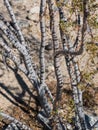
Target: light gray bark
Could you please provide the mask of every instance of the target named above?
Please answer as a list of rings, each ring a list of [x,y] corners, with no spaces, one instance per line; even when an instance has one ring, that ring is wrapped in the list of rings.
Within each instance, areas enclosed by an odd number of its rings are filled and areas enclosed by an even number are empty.
[[[83,49],[84,35],[87,17],[86,14],[88,10],[87,4],[88,0],[83,0],[83,20],[82,35],[82,39],[81,36],[81,30],[80,26],[81,26],[80,16],[79,12],[76,11],[78,29],[76,38],[74,43],[72,45],[70,41],[69,35],[60,28],[60,33],[62,41],[63,49],[64,50],[59,50],[60,46],[57,31],[55,9],[55,0],[41,0],[40,7],[40,24],[41,36],[40,57],[40,79],[38,76],[35,70],[35,64],[32,62],[30,54],[24,38],[22,33],[20,27],[19,27],[12,8],[10,5],[9,0],[4,0],[5,5],[7,9],[11,19],[14,27],[12,27],[8,21],[6,21],[0,14],[0,45],[5,51],[7,58],[11,59],[14,62],[18,69],[22,71],[28,78],[36,90],[38,95],[38,97],[42,110],[38,115],[38,117],[44,124],[48,129],[52,130],[52,128],[50,122],[50,118],[55,120],[57,121],[56,125],[56,129],[59,130],[67,130],[67,128],[59,116],[59,115],[54,116],[51,114],[52,110],[52,107],[57,108],[59,104],[62,92],[63,82],[63,80],[60,68],[61,65],[59,55],[62,54],[65,56],[65,59],[68,72],[70,77],[71,85],[73,93],[73,97],[75,105],[75,116],[76,120],[75,125],[78,130],[88,130],[87,125],[85,120],[85,116],[83,108],[82,96],[82,92],[78,89],[78,83],[79,85],[81,79],[79,67],[75,60],[75,55],[80,55],[83,51]],[[45,52],[44,52],[46,40],[45,14],[46,6],[46,2],[48,2],[50,19],[50,26],[52,35],[54,54],[54,65],[57,84],[56,98],[54,102],[54,100],[50,91],[48,87],[45,82]],[[6,130],[11,130],[13,126],[14,130],[18,130],[18,127],[23,130],[31,130],[30,128],[14,118],[6,114],[1,112],[0,114],[3,118],[8,120],[11,121],[11,122]],[[64,14],[61,4],[56,4],[60,6],[58,6],[57,11],[59,11],[60,19],[60,21],[63,21],[66,25],[67,20]],[[24,65],[25,66],[22,66],[19,58],[13,53],[13,49],[11,45],[15,45],[14,46],[19,52],[23,57]],[[49,96],[52,101],[53,105],[49,103],[47,98]],[[69,0],[64,0],[62,3],[67,4],[65,3]],[[57,3],[61,2],[60,0],[56,0]],[[79,44],[80,40],[81,38],[81,44],[80,42]],[[47,95],[48,92],[48,96]]]
[[[50,0],[51,1],[48,1],[49,10],[51,25],[52,23],[51,28],[52,36],[53,44],[54,54],[55,56],[55,54],[59,49],[59,41],[57,33],[56,19],[55,14],[54,8],[55,9],[54,1]],[[62,92],[63,83],[63,79],[60,68],[60,59],[61,58],[57,57],[54,56],[54,65],[55,71],[57,82],[57,87],[56,98],[54,102],[54,109],[56,109],[56,104],[60,102],[59,101],[61,98],[61,92],[62,94],[61,90]]]
[[[85,121],[85,117],[83,109],[82,101],[80,92],[78,88],[78,86],[77,86],[80,81],[80,72],[77,64],[74,59],[74,56],[70,55],[72,54],[65,53],[65,57],[66,63],[70,78],[71,82],[71,84],[73,92],[73,97],[75,105],[76,115],[77,113],[76,118],[78,115],[78,119],[76,123],[76,128],[77,126],[79,130],[86,130],[87,128]],[[62,29],[61,32],[61,36],[64,50],[64,52],[67,48],[67,52],[68,52],[68,49],[70,53],[70,51],[70,48],[72,48],[73,49],[77,47],[75,47],[73,48],[72,47],[71,42],[70,44],[69,35],[68,37],[65,31],[64,33]],[[64,14],[62,9],[63,8],[59,6],[59,8],[58,6],[59,10],[60,20],[64,20]],[[79,31],[81,30],[78,30],[78,33],[76,39],[79,35]],[[66,25],[66,21],[62,21],[65,22]],[[81,22],[77,23],[80,24],[80,23]],[[76,46],[77,46],[77,44],[76,42]],[[78,43],[78,39],[77,39],[77,40]],[[83,45],[83,42],[82,43]],[[75,50],[74,51],[75,53]]]
[[[32,129],[23,123],[15,119],[15,118],[8,115],[2,112],[0,112],[0,114],[1,118],[7,120],[11,122],[14,122],[12,123],[16,125],[22,130],[32,130]]]
[[[34,64],[32,63],[31,56],[30,56],[24,40],[23,39],[22,34],[21,36],[21,32],[17,26],[18,26],[16,20],[12,9],[10,5],[8,0],[6,0],[4,1],[9,13],[11,17],[13,22],[14,22],[16,30],[20,38],[21,39],[17,39],[17,38],[13,33],[8,27],[8,26],[5,25],[4,21],[0,21],[0,29],[2,32],[10,42],[11,43],[13,44],[20,53],[21,54],[23,55],[24,60],[26,68],[28,72],[28,75],[27,76],[35,88],[38,94],[40,103],[42,107],[43,109],[44,107],[44,109],[48,116],[49,116],[51,109],[49,103],[48,104],[47,99],[45,95],[45,93],[47,90],[50,95],[51,96],[52,96],[51,93],[50,93],[48,88],[46,88],[47,86],[43,89],[42,85],[41,87],[40,85],[38,77],[34,69]]]
[[[10,5],[9,0],[4,0],[5,5],[9,13],[10,17],[11,18],[15,28],[19,37],[21,44],[24,44],[22,45],[26,46],[26,44],[22,33],[20,28],[17,23],[13,10],[11,6]]]
[[[40,53],[40,84],[45,84],[45,53],[44,55],[45,51],[44,53],[45,49],[46,37],[46,33],[45,20],[45,12],[46,4],[46,0],[41,0],[40,9],[40,24],[41,36],[41,40]]]

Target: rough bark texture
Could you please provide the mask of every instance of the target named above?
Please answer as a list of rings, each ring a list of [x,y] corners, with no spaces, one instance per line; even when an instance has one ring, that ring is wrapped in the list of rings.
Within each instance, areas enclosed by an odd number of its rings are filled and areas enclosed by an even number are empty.
[[[78,28],[77,30],[77,34],[73,43],[71,43],[70,37],[70,33],[67,33],[65,28],[62,29],[61,25],[62,23],[65,25],[69,22],[64,13],[63,6],[63,5],[67,3],[69,1],[64,0],[63,2],[60,0],[41,0],[40,5],[40,23],[41,41],[39,55],[40,63],[39,61],[40,76],[36,71],[36,67],[31,58],[27,43],[26,42],[19,26],[15,17],[15,15],[11,6],[9,0],[4,0],[4,3],[7,9],[9,15],[11,19],[13,26],[0,14],[0,46],[4,51],[4,57],[9,59],[12,60],[17,70],[18,70],[22,71],[29,80],[36,91],[37,95],[37,98],[39,101],[40,110],[37,116],[39,121],[46,129],[53,130],[53,129],[60,130],[72,130],[74,125],[75,129],[73,130],[86,130],[94,128],[94,127],[98,121],[92,126],[88,127],[86,119],[86,116],[84,112],[82,95],[82,91],[78,88],[78,84],[79,84],[81,80],[81,76],[78,64],[75,60],[76,56],[82,54],[84,46],[84,42],[85,26],[87,26],[88,0],[83,0],[82,3],[83,6],[82,15],[83,18],[81,18],[81,14],[79,10],[77,8],[76,11],[76,19],[77,23],[76,23]],[[59,110],[60,106],[59,105],[61,100],[63,84],[63,77],[61,71],[61,67],[60,58],[63,54],[66,63],[65,63],[70,79],[70,84],[71,86],[73,99],[75,107],[75,121],[73,126],[73,124],[69,125],[71,127],[69,128],[66,126],[68,125],[67,121],[64,123],[62,118],[58,111],[55,110]],[[47,4],[48,6],[48,12],[50,25],[48,29],[51,33],[51,37],[53,44],[53,54],[54,68],[56,79],[56,86],[55,101],[53,95],[52,97],[52,93],[46,83],[46,79],[45,72],[46,74],[45,57],[46,33],[46,16]],[[28,126],[13,117],[10,116],[2,112],[1,111],[0,116],[5,120],[11,121],[6,129],[7,130],[13,130],[11,129],[18,130],[32,130]],[[59,22],[57,26],[56,15],[57,11],[59,14]],[[57,28],[59,28],[60,40],[58,34],[57,29]],[[18,57],[14,50],[15,49],[16,49],[19,55]],[[52,126],[52,122],[55,122],[55,126]],[[83,19],[83,23],[81,26],[81,19]],[[62,45],[60,47],[60,42],[61,41]]]

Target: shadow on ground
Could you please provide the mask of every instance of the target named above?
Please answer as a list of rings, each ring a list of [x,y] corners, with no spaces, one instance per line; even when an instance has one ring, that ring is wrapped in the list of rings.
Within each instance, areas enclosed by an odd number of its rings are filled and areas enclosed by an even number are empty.
[[[0,91],[0,94],[3,96],[13,104],[16,106],[20,107],[24,112],[28,113],[29,111],[29,110],[34,112],[35,111],[36,113],[38,105],[38,101],[37,96],[33,95],[33,94],[30,89],[21,76],[21,75],[16,72],[16,70],[14,70],[14,69],[10,67],[10,68],[14,73],[17,80],[20,86],[22,91],[18,93],[17,94],[17,90],[15,93],[15,88],[14,88],[11,86],[7,86],[3,83],[0,83],[0,88],[5,91]],[[37,104],[36,107],[37,108],[33,108],[33,106],[30,106],[31,101],[32,97],[34,99],[36,104]],[[28,93],[29,97],[28,100],[25,101],[24,99],[25,95],[25,93]],[[14,89],[13,91],[11,90]]]

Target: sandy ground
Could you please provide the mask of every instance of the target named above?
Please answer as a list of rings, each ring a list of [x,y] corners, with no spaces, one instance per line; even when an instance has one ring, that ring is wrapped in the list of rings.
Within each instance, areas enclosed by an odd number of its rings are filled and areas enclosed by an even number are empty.
[[[34,94],[36,95],[34,90],[33,87],[25,76],[20,72],[19,71],[17,75],[13,70],[14,69],[7,69],[2,62],[2,57],[0,56],[0,103],[0,109],[3,111],[11,113],[9,114],[15,113],[14,116],[19,118],[19,120],[23,115],[25,118],[24,113],[21,112],[23,111],[27,111],[27,109],[31,109],[32,111],[36,111],[36,107],[33,95]],[[23,33],[26,37],[28,41],[28,43],[31,49],[31,53],[35,55],[31,56],[33,57],[33,59],[36,63],[38,66],[38,51],[40,43],[39,18],[38,10],[39,2],[38,2],[35,0],[11,0],[14,11],[17,19],[21,27]],[[95,104],[92,104],[92,102],[90,102],[93,107],[93,112],[97,113],[98,115],[98,61],[97,57],[94,64],[90,62],[89,63],[90,56],[85,50],[84,53],[80,56],[79,56],[75,59],[78,61],[81,72],[83,72],[89,69],[91,71],[97,70],[97,73],[93,74],[91,80],[93,83],[93,88],[89,88],[89,92],[95,97]],[[47,77],[46,81],[50,88],[54,93],[55,95],[55,91],[54,87],[56,87],[56,83],[54,74],[53,73],[54,69],[53,67],[53,63],[50,59],[52,55],[52,51],[48,52],[46,50],[46,54],[47,62],[49,62],[49,65],[46,64],[47,67],[46,71],[47,71],[46,77]],[[65,86],[64,84],[64,88],[65,92],[67,87],[68,90],[70,87],[69,82],[70,82],[66,67],[64,62],[64,58],[61,58],[62,71],[64,78]],[[3,0],[1,0],[0,5],[0,13],[3,13],[6,19],[10,20],[8,16],[7,11],[3,4]],[[63,100],[62,103],[65,108],[64,103],[67,102]],[[65,98],[66,94],[63,93],[63,99]],[[88,102],[91,100],[89,99],[86,101]],[[19,117],[19,112],[21,116],[21,117]],[[18,109],[18,113],[16,112]],[[11,111],[16,110],[13,112]],[[31,100],[31,105],[30,103]]]

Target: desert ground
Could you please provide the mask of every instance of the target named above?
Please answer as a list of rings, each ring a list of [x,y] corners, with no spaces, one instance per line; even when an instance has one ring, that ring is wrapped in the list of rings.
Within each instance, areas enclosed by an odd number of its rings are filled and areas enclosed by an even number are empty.
[[[36,92],[31,84],[28,80],[26,76],[21,72],[16,73],[14,69],[13,68],[13,64],[10,60],[9,63],[11,67],[12,68],[8,68],[4,63],[1,53],[0,55],[0,110],[11,115],[20,120],[24,122],[32,128],[32,129],[37,130],[41,130],[42,126],[38,124],[37,120],[35,121],[36,116],[37,112],[40,108],[37,104],[36,106],[36,102],[34,99],[36,96]],[[32,0],[10,0],[17,20],[30,49],[30,52],[32,56],[32,58],[36,65],[39,66],[39,49],[41,40],[39,15],[40,5],[40,1]],[[84,108],[87,113],[94,114],[98,117],[98,50],[97,53],[97,57],[96,55],[91,63],[91,52],[84,49],[84,51],[82,55],[76,57],[77,62],[78,62],[81,73],[85,74],[86,73],[92,73],[91,76],[87,77],[86,81],[88,84],[84,91]],[[62,71],[64,79],[64,84],[62,96],[61,107],[61,111],[62,116],[66,119],[67,116],[71,117],[72,111],[72,91],[70,85],[70,81],[64,60],[64,57],[61,58],[61,63]],[[56,81],[54,73],[53,61],[52,57],[53,53],[53,50],[45,50],[46,54],[45,53],[46,61],[46,82],[52,92],[52,93],[55,97],[56,87]],[[6,20],[10,21],[9,15],[4,5],[3,0],[1,0],[0,3],[0,14],[3,14],[6,19]],[[50,36],[49,32],[47,30],[47,45],[51,43]],[[7,123],[1,121],[0,125],[0,129],[3,129],[6,124]],[[98,37],[98,29],[96,29],[97,35]],[[48,27],[48,21],[47,23],[47,29]],[[81,84],[84,85],[86,84]]]

